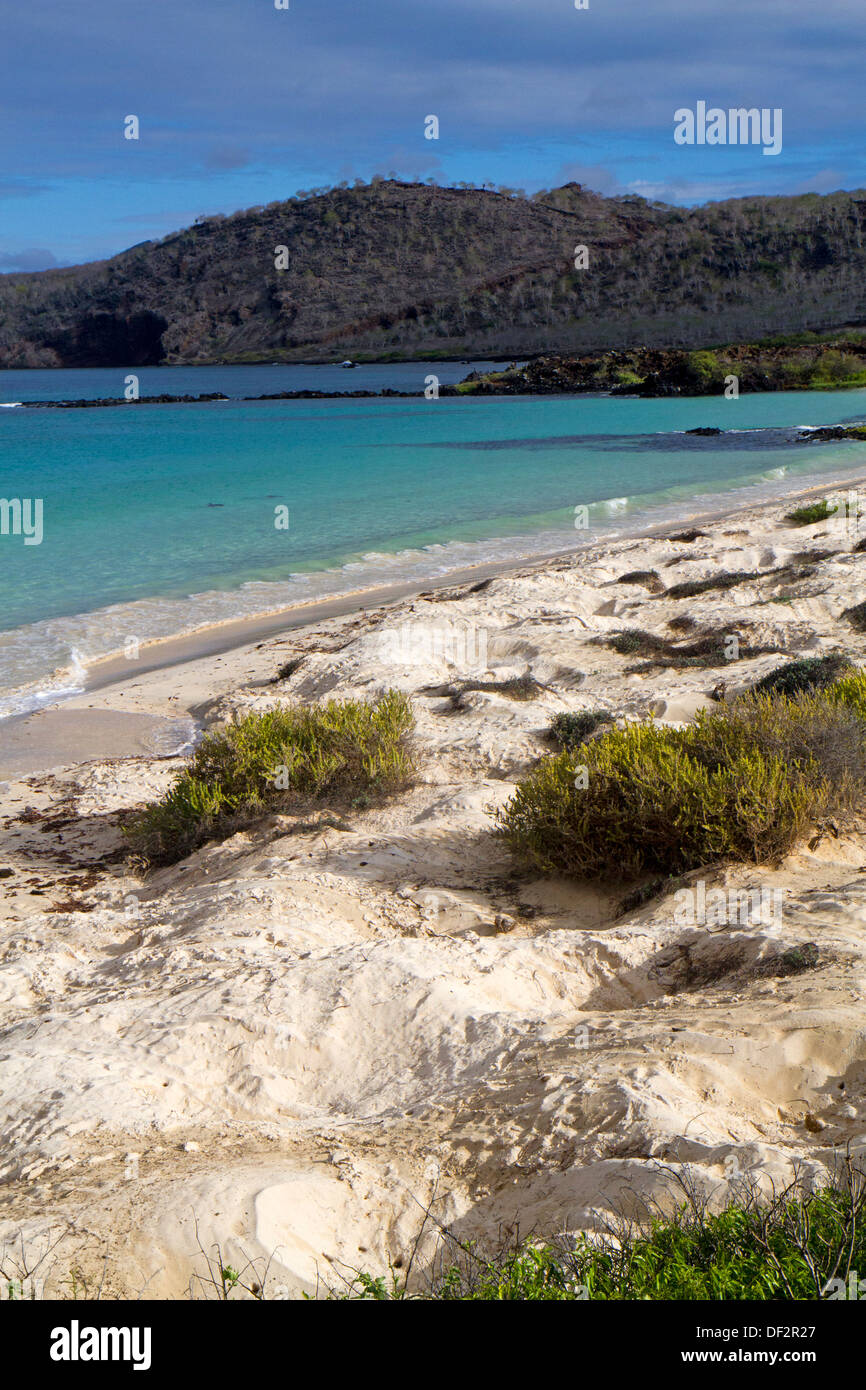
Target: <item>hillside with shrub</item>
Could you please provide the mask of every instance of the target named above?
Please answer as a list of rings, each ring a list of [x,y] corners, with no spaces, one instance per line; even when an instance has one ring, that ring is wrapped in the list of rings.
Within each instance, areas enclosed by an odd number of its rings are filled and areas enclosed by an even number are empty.
[[[866,196],[862,192],[736,199],[687,210],[630,196],[605,198],[574,183],[527,197],[518,190],[412,184],[378,179],[367,185],[343,186],[223,216],[201,218],[191,227],[90,265],[0,276],[0,367],[117,366],[226,361],[332,361],[348,355],[354,358],[504,356],[633,348],[698,348],[775,334],[823,331],[866,322]],[[587,247],[588,267],[575,269],[575,250]]]

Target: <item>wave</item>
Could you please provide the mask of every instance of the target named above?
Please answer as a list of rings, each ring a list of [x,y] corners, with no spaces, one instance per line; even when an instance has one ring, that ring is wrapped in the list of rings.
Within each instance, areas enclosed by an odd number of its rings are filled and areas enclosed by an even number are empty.
[[[15,715],[30,713],[60,700],[84,693],[86,686],[86,665],[79,652],[73,649],[70,653],[70,660],[67,666],[54,671],[47,682],[23,686],[0,698],[0,720]]]

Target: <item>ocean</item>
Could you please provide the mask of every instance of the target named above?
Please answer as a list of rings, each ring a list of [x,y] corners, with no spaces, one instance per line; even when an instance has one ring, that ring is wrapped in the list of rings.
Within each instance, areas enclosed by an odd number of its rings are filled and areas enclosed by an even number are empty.
[[[87,662],[126,647],[297,602],[412,578],[431,579],[476,561],[542,554],[675,519],[701,509],[744,504],[816,481],[866,474],[866,448],[856,441],[813,445],[792,442],[796,426],[860,421],[866,413],[866,391],[651,400],[599,397],[248,401],[239,397],[289,389],[422,389],[428,373],[456,382],[476,363],[406,363],[360,367],[135,368],[142,394],[226,392],[227,402],[79,410],[25,410],[13,402],[122,396],[125,371],[0,371],[0,447],[0,498],[42,500],[42,543],[26,545],[24,535],[0,534],[0,716],[18,712],[80,686]],[[720,438],[685,434],[699,426],[722,427]]]

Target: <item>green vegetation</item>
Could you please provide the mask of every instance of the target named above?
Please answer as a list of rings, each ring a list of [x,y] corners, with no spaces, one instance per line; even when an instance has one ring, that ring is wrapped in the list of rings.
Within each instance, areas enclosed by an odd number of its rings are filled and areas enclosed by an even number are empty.
[[[642,629],[623,629],[604,640],[606,645],[620,655],[647,655],[658,651],[667,645],[664,640]]]
[[[861,1175],[846,1175],[846,1181],[811,1192],[791,1187],[763,1205],[748,1191],[714,1215],[693,1195],[673,1216],[659,1217],[640,1226],[624,1222],[594,1239],[583,1234],[546,1243],[525,1241],[489,1256],[447,1234],[425,1291],[410,1292],[405,1278],[392,1269],[390,1278],[359,1274],[338,1298],[353,1300],[519,1301],[738,1300],[816,1301],[851,1297],[850,1274],[866,1265],[866,1232]]]
[[[599,728],[613,721],[610,712],[599,710],[583,710],[573,712],[564,712],[556,715],[551,724],[549,732],[550,738],[566,751],[577,748]]]
[[[726,572],[700,579],[686,581],[676,584],[665,590],[665,597],[677,599],[697,596],[705,592],[716,590],[724,591],[745,582],[753,581],[762,577],[761,573],[757,571]]]
[[[496,814],[497,829],[521,864],[537,872],[593,878],[672,874],[724,859],[760,862],[777,860],[798,843],[821,815],[848,809],[866,786],[866,726],[857,700],[864,698],[864,682],[850,676],[837,693],[804,691],[793,695],[754,693],[711,712],[701,711],[684,730],[644,723],[610,730],[591,741],[542,761],[520,784],[508,804]]]
[[[800,507],[787,514],[784,519],[788,523],[793,526],[803,526],[812,525],[825,520],[834,515],[837,509],[826,500]]]
[[[623,574],[617,579],[617,583],[640,585],[652,593],[658,594],[664,591],[664,585],[656,571],[637,570]]]
[[[852,626],[861,631],[866,631],[866,602],[862,602],[843,610],[842,616],[848,619]]]
[[[866,385],[866,372],[862,355],[858,356],[850,352],[828,349],[820,354],[815,363],[807,382],[807,389],[838,389],[842,386],[849,388]]]
[[[210,838],[223,838],[269,812],[285,811],[324,797],[366,801],[393,792],[406,784],[413,770],[409,740],[414,720],[407,697],[391,690],[374,704],[354,700],[332,701],[313,707],[290,705],[248,715],[201,740],[187,767],[162,799],[144,809],[127,831],[134,851],[149,865],[174,863]]]
[[[737,658],[746,659],[778,649],[767,645],[754,645],[740,640],[739,634],[723,633],[712,631],[697,635],[689,642],[677,641],[661,637],[642,629],[625,629],[599,640],[620,655],[631,655],[649,658],[645,665],[628,668],[634,671],[642,671],[657,667],[685,668],[719,666],[729,663],[732,658],[730,643],[732,637],[736,636],[738,645],[736,651]],[[676,631],[692,631],[695,627],[694,619],[688,618],[681,621],[674,619],[668,624]]]
[[[724,384],[725,370],[717,354],[709,351],[696,351],[687,354],[686,360],[688,373],[693,377],[696,394],[708,394],[722,391]]]
[[[808,690],[821,690],[831,686],[853,667],[849,658],[842,653],[832,653],[823,657],[798,659],[775,669],[756,683],[753,689],[757,692],[789,695]]]
[[[860,669],[854,671],[835,682],[826,692],[826,697],[845,706],[866,720],[866,670]]]

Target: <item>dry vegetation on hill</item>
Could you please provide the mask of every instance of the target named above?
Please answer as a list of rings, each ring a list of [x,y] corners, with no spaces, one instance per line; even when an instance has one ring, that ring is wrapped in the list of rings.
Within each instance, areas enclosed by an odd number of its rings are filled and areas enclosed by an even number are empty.
[[[866,198],[862,193],[738,199],[689,210],[629,197],[605,198],[572,184],[528,198],[510,190],[451,188],[379,180],[198,221],[194,226],[91,265],[0,277],[0,366],[80,366],[268,360],[333,360],[342,356],[523,356],[548,350],[585,351],[636,346],[692,347],[866,321]],[[575,270],[575,248],[588,246],[589,268]],[[275,269],[276,247],[287,247],[288,269]]]

